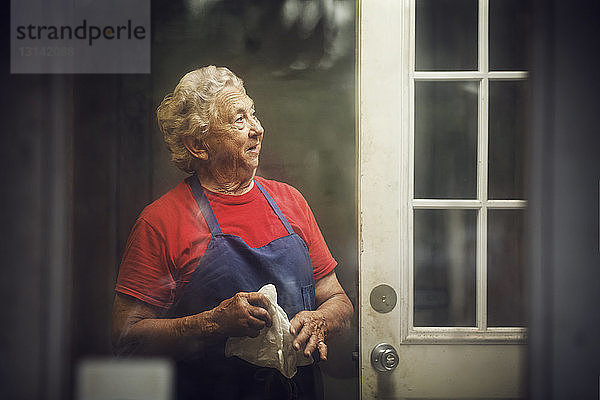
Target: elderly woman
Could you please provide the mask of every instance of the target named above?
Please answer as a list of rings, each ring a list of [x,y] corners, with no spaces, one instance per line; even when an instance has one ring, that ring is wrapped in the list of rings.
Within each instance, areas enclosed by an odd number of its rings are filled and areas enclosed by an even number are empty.
[[[268,298],[256,291],[269,282],[275,285],[279,303],[289,318],[294,350],[323,360],[327,359],[327,340],[348,326],[353,309],[335,274],[336,263],[327,247],[308,204],[299,192],[289,185],[255,176],[265,131],[255,114],[253,101],[246,93],[242,80],[226,68],[209,66],[188,73],[182,78],[172,94],[166,96],[157,110],[158,122],[175,165],[191,175],[142,211],[131,232],[120,268],[113,311],[113,342],[117,354],[167,355],[177,358],[178,398],[202,399],[321,398],[320,373],[316,364],[300,367],[293,379],[287,379],[275,369],[260,368],[234,357],[224,357],[224,342],[231,337],[254,337],[272,325]]]

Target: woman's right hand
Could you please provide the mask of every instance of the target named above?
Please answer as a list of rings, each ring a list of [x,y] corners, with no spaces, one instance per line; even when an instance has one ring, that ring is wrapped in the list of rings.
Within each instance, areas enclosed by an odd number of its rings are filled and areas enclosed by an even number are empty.
[[[213,309],[198,314],[177,318],[160,318],[165,315],[163,310],[127,295],[117,293],[113,309],[113,324],[112,337],[115,354],[122,355],[136,354],[155,355],[172,355],[178,358],[183,358],[201,352],[204,347],[214,345],[215,340],[232,336],[247,336],[256,337],[262,328],[272,325],[272,320],[266,309],[270,306],[268,299],[261,293],[248,293],[240,292]]]
[[[220,334],[226,337],[239,337],[244,336],[257,337],[261,329],[272,325],[272,320],[267,310],[269,306],[269,301],[263,294],[256,292],[238,292],[232,297],[223,301],[216,307],[210,311],[210,318],[216,326],[216,331]]]

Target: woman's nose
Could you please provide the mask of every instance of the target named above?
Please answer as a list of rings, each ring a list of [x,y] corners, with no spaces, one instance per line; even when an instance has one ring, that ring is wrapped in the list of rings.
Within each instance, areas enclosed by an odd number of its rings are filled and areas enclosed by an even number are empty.
[[[250,132],[251,135],[255,135],[262,136],[264,133],[264,129],[261,124],[258,118],[254,117],[254,118],[250,120],[251,127]]]

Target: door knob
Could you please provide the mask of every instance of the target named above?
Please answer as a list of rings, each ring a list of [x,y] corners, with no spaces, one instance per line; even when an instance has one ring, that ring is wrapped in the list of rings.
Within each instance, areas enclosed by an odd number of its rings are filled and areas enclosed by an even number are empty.
[[[386,372],[391,371],[396,368],[399,362],[399,357],[397,352],[394,347],[389,344],[385,343],[380,343],[372,350],[371,357],[371,363],[374,368],[379,372]]]

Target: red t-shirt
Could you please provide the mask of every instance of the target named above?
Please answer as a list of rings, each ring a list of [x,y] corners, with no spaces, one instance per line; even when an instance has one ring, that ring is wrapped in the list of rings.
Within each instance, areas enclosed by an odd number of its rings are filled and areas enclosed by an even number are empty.
[[[211,234],[188,184],[184,181],[144,209],[135,224],[129,237],[118,275],[116,291],[132,296],[151,305],[166,308],[171,307],[178,298],[209,244]],[[284,226],[256,185],[250,191],[240,196],[219,194],[205,190],[207,196],[223,233],[240,236],[249,247],[257,248],[288,234]],[[337,264],[331,255],[306,200],[295,188],[283,183],[256,177],[258,181],[273,198],[295,231],[306,242],[312,263],[315,281],[331,272]]]

